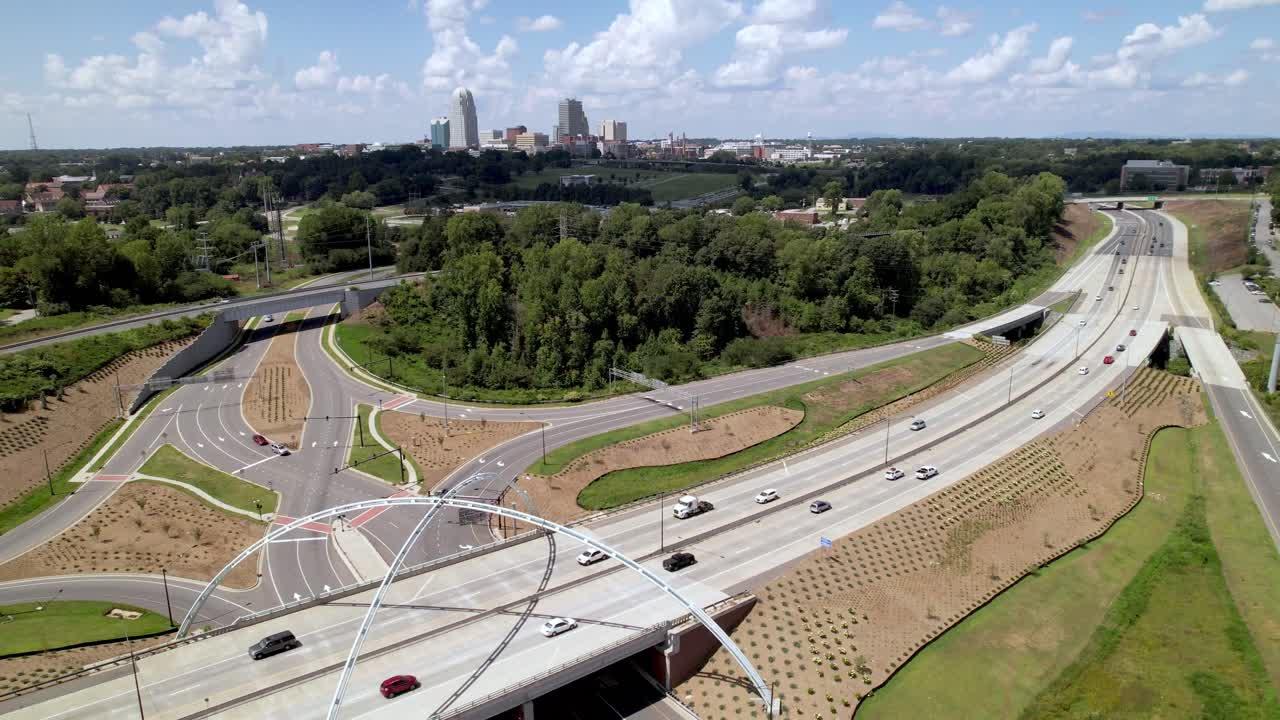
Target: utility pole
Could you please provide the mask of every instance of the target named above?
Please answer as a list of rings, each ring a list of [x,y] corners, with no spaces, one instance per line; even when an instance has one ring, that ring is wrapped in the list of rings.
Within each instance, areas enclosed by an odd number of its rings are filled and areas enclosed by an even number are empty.
[[[280,202],[273,202],[276,225],[276,231],[280,252],[281,260],[285,268],[290,267],[283,231],[282,216],[280,206]],[[276,199],[282,201],[282,197]]]
[[[145,720],[145,714],[138,676],[136,661],[132,648],[132,641],[126,632],[126,639],[129,650],[129,655],[132,673],[135,686],[135,691],[141,720]]]
[[[47,453],[47,449],[42,449],[47,480],[51,498],[55,493],[52,483],[52,479]]]
[[[31,114],[27,113],[27,117],[29,128],[30,150],[35,151],[39,149],[32,121]]]
[[[258,251],[259,245],[254,243],[251,247],[254,256],[255,278],[255,284],[257,289],[262,289],[258,263]]]
[[[366,216],[366,238],[368,255],[369,273],[369,279],[373,281],[373,262],[371,246],[371,216]]]

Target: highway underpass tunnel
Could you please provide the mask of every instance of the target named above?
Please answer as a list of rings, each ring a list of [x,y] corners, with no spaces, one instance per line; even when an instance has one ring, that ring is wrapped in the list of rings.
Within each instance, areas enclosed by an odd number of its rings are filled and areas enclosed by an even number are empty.
[[[1150,366],[1156,368],[1163,370],[1169,369],[1169,362],[1176,356],[1181,357],[1185,357],[1185,353],[1181,351],[1181,347],[1174,347],[1174,336],[1172,332],[1166,332],[1161,338],[1159,342],[1150,355],[1149,362]]]

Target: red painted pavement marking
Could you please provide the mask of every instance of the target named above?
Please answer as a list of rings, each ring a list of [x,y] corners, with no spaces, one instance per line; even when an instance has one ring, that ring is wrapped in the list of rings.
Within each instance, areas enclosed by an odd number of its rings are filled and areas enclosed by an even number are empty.
[[[417,397],[406,395],[401,395],[383,404],[382,409],[385,410],[392,410],[415,401]]]
[[[129,479],[130,475],[106,474],[97,474],[92,479],[93,481],[112,482],[125,482]]]
[[[387,506],[371,508],[366,510],[348,523],[351,528],[357,528],[369,522],[390,508]],[[389,496],[393,498],[403,497],[414,494],[403,490]]]
[[[331,526],[327,524],[313,521],[304,524],[299,528],[327,534],[331,534],[332,530]],[[281,525],[287,525],[295,521],[297,518],[281,515],[276,515],[272,524]]]

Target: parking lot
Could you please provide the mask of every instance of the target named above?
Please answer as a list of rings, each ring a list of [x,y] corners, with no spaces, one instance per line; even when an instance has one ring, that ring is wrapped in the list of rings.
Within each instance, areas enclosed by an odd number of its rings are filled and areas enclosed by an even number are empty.
[[[1280,330],[1280,312],[1275,304],[1258,302],[1264,295],[1253,295],[1245,288],[1240,274],[1230,274],[1217,277],[1220,284],[1213,287],[1225,304],[1236,326],[1243,330],[1259,330],[1273,332]]]

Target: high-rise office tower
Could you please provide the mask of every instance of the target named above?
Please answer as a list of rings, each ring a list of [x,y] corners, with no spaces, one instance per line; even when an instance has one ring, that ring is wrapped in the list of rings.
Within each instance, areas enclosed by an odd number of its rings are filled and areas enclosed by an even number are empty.
[[[431,144],[433,148],[448,148],[450,143],[450,120],[446,117],[441,117],[431,120],[430,131]]]
[[[608,141],[627,142],[627,123],[623,121],[609,120],[605,120],[602,124],[600,134],[603,140]]]
[[[479,146],[479,136],[475,104],[472,94],[467,88],[459,87],[453,91],[451,99],[449,121],[449,147],[454,149],[473,148]]]
[[[583,110],[581,101],[573,98],[565,98],[559,102],[558,122],[560,134],[573,136],[586,135],[590,134],[587,119]]]

